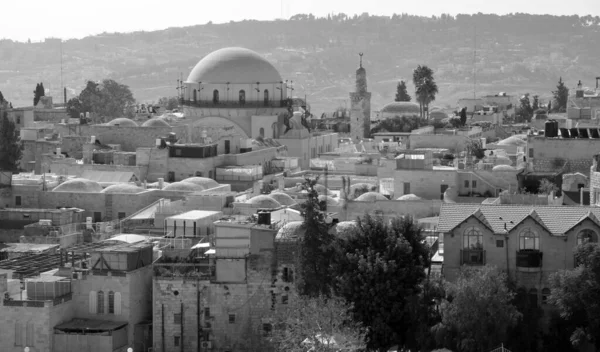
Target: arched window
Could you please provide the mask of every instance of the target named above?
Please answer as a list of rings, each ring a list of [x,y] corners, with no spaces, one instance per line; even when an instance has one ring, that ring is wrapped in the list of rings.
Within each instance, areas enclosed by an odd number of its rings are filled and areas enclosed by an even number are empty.
[[[473,250],[483,250],[483,236],[480,230],[476,227],[467,228],[463,235],[463,248]]]
[[[539,250],[540,239],[538,233],[534,231],[530,228],[525,228],[519,235],[519,250]]]
[[[195,88],[193,91],[193,101],[196,102],[197,102],[197,91]]]
[[[97,314],[104,314],[104,292],[102,291],[98,291],[97,296]]]
[[[120,292],[116,292],[114,295],[114,308],[115,306],[114,314],[117,315],[121,315],[121,301],[122,301]]]
[[[115,300],[114,293],[113,291],[109,291],[108,296],[108,314],[114,314],[115,310]]]
[[[269,105],[269,93],[268,89],[265,89],[264,92],[264,105],[267,106]]]
[[[239,103],[241,104],[245,104],[246,99],[245,90],[240,90],[239,93]]]
[[[96,314],[97,310],[97,293],[94,291],[90,291],[89,296],[89,313],[92,314]]]
[[[543,288],[542,291],[542,304],[546,304],[548,303],[548,299],[551,293],[551,290],[548,288]]]
[[[213,103],[218,104],[219,102],[219,91],[215,89],[213,92]]]
[[[264,132],[265,132],[264,128],[261,127],[259,131],[260,138],[261,137],[265,138],[264,137]]]
[[[577,245],[579,245],[592,242],[598,242],[598,237],[596,233],[592,230],[588,229],[583,229],[585,230],[580,231],[577,236]]]

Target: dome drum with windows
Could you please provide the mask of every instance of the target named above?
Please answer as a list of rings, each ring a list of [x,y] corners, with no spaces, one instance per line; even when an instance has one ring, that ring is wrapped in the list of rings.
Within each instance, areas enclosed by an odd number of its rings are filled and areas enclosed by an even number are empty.
[[[259,54],[251,50],[237,47],[219,49],[209,54],[199,61],[190,73],[183,85],[184,92],[182,93],[184,105],[200,107],[245,107],[249,108],[258,107],[285,107],[287,103],[287,82],[284,82],[279,72],[270,62]]]

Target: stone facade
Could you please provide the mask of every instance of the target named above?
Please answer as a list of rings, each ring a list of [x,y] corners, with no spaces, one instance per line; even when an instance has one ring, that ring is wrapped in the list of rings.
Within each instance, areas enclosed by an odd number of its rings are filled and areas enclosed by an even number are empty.
[[[361,60],[359,69],[356,72],[356,91],[350,93],[351,106],[350,121],[350,131],[352,139],[355,143],[365,138],[370,138],[371,120],[371,93],[367,91],[367,82],[366,71],[362,66],[362,52],[361,55]]]

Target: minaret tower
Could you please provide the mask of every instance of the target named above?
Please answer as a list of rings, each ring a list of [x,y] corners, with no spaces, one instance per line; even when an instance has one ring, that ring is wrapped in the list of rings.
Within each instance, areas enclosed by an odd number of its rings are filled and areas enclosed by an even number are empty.
[[[367,84],[366,71],[363,67],[362,62],[363,53],[359,53],[360,59],[360,65],[356,73],[356,91],[350,93],[351,104],[350,121],[350,132],[354,143],[358,142],[364,138],[370,138],[371,118],[370,120],[371,110],[370,105],[371,97],[371,93],[367,91]]]

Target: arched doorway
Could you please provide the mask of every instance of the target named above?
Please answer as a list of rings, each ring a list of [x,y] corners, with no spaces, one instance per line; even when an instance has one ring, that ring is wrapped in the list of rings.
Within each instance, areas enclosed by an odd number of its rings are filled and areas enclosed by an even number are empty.
[[[245,96],[245,90],[240,90],[239,93],[239,103],[241,104],[245,104],[246,99],[245,98],[246,94]]]
[[[265,129],[262,127],[259,129],[259,133],[260,137],[264,138]]]
[[[269,93],[268,89],[265,89],[264,92],[264,105],[267,106],[269,105]]]
[[[219,102],[219,91],[215,89],[213,92],[213,102],[214,104],[218,104]]]
[[[193,100],[195,104],[197,101],[197,91],[195,88],[193,91]]]

